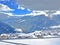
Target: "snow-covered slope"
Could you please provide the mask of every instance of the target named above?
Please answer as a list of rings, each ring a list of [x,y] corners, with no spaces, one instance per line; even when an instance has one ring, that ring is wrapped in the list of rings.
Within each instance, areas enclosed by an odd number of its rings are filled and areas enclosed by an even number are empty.
[[[6,24],[0,21],[0,34],[7,33],[15,33],[14,28],[9,25]]]
[[[54,38],[50,39],[22,39],[10,40],[5,40],[0,42],[0,45],[2,44],[5,45],[60,45],[60,38]]]

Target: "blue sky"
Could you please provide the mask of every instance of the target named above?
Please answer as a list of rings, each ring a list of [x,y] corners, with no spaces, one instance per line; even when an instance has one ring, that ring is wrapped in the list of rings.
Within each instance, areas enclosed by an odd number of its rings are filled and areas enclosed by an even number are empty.
[[[32,12],[30,9],[30,11],[26,8],[22,7],[21,6],[19,10],[18,8],[19,6],[15,0],[0,0],[0,4],[1,4],[5,5],[11,9],[13,10],[11,11],[6,11],[2,10],[5,12],[14,13],[12,14],[18,15],[22,15],[27,14]],[[1,6],[0,5],[0,7],[1,7]]]

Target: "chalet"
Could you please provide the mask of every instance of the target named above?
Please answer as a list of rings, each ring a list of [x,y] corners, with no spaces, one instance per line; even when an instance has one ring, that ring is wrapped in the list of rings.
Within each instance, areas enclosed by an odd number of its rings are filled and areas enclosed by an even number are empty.
[[[0,39],[7,39],[7,35],[5,34],[1,34],[0,37]]]

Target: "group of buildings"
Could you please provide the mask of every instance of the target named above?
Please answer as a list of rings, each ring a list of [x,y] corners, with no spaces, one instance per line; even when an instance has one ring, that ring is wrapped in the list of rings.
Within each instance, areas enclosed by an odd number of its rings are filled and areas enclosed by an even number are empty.
[[[53,31],[37,31],[30,33],[27,34],[23,33],[14,33],[6,34],[2,34],[0,35],[0,39],[30,39],[35,38],[33,39],[42,38],[49,37],[47,38],[52,37],[60,37],[60,31],[56,31],[52,30]]]

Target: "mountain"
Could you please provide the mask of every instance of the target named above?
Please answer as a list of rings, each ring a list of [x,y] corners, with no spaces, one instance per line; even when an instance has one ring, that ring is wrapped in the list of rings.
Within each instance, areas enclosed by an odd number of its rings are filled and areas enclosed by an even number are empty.
[[[60,14],[55,14],[57,15],[53,15],[53,19],[59,23],[60,23]]]
[[[21,16],[23,17],[19,16],[14,16],[10,17],[7,19],[1,20],[4,22],[8,24],[13,26],[14,28],[18,28],[23,29],[21,30],[25,33],[29,33],[33,32],[37,30],[50,30],[52,29],[48,27],[52,26],[59,25],[60,23],[59,24],[56,20],[52,19],[49,19],[51,18],[44,16],[46,15],[40,14],[42,15],[32,16]]]
[[[15,33],[14,28],[9,25],[6,24],[0,21],[0,34],[7,33]]]
[[[50,30],[49,27],[51,26],[58,25],[58,23],[56,21],[52,20],[49,18],[43,15],[38,15],[40,16],[35,16],[31,18],[29,16],[28,18],[28,19],[27,19],[23,17],[22,18],[26,19],[24,22],[20,23],[20,28],[23,29],[23,30],[25,33],[30,32],[32,32],[36,30]],[[29,19],[29,18],[30,18],[31,19]]]
[[[59,17],[60,19],[60,14],[54,14],[51,12],[52,13],[48,12],[48,14],[42,14],[38,13],[41,15],[37,15],[33,16],[35,14],[22,16],[21,15],[19,16],[10,16],[3,14],[0,15],[0,19],[1,17],[0,22],[1,21],[9,25],[15,27],[13,28],[17,29],[15,28],[20,29],[25,33],[29,33],[33,32],[37,30],[37,31],[44,30],[56,30],[49,27],[53,26],[60,25],[60,21]],[[37,13],[36,12],[36,14],[37,14]],[[3,16],[1,16],[1,15],[2,15]],[[47,16],[46,17],[46,15],[47,15]],[[59,29],[60,29],[60,28],[59,27]]]

